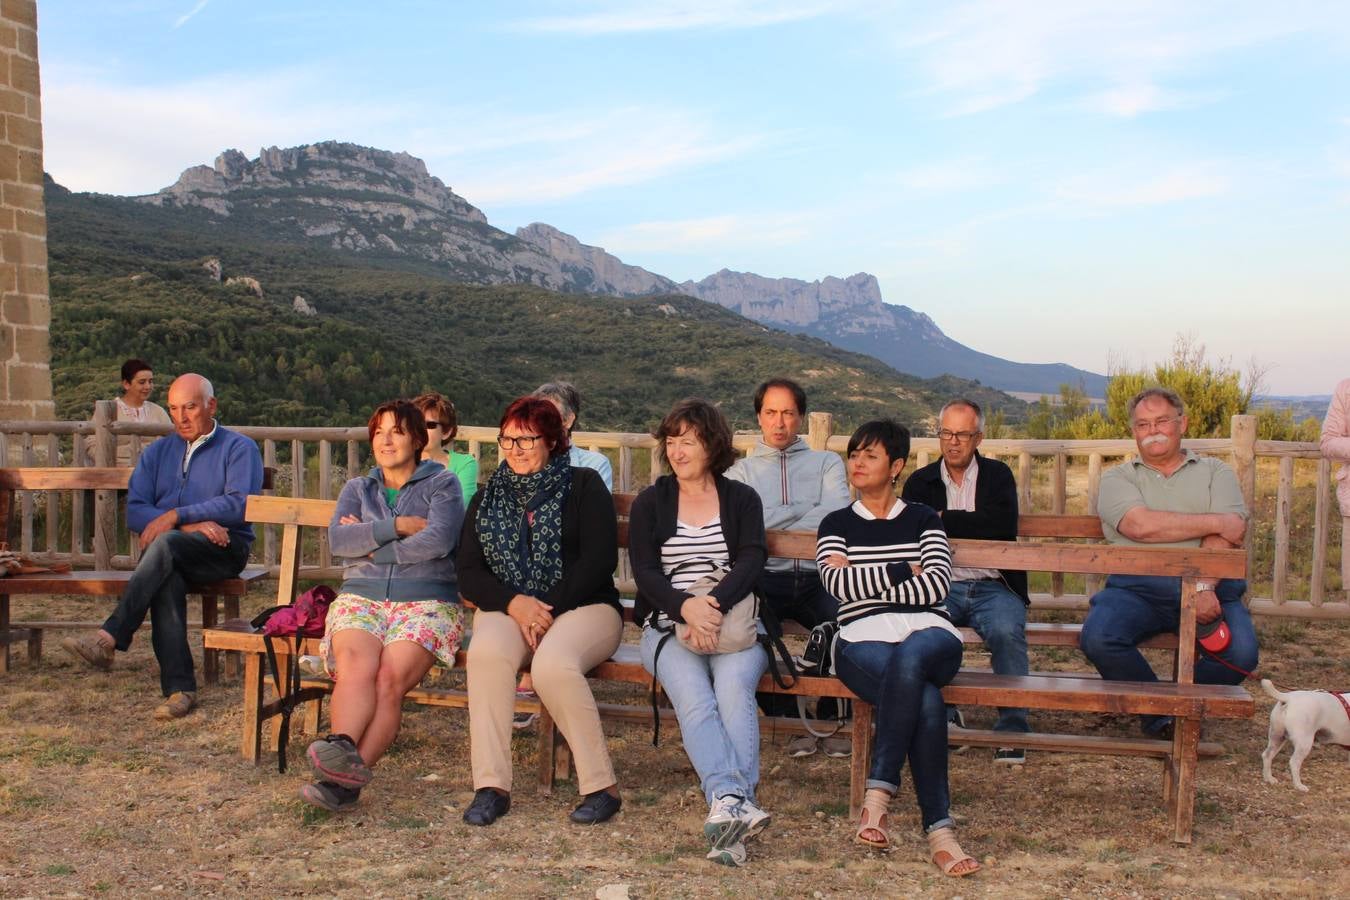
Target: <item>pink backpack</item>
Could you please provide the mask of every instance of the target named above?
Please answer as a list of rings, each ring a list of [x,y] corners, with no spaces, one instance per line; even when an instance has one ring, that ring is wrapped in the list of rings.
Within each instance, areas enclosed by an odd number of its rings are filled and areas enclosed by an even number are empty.
[[[326,585],[317,585],[299,596],[292,605],[273,608],[265,613],[266,618],[261,623],[262,634],[270,636],[322,637],[325,631],[327,611],[336,594],[334,590]]]

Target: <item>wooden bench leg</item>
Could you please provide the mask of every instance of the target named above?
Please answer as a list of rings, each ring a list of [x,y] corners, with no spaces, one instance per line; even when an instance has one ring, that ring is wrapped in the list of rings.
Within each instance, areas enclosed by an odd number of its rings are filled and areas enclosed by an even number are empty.
[[[39,628],[32,628],[29,633],[28,642],[28,659],[30,664],[35,666],[40,663],[42,651],[43,629]]]
[[[852,751],[850,773],[849,807],[851,820],[856,820],[860,817],[867,779],[869,775],[872,755],[873,709],[871,705],[860,700],[853,700],[853,713]]]
[[[224,670],[227,678],[233,679],[239,676],[241,654],[237,651],[224,651]],[[239,598],[234,596],[223,597],[226,620],[238,619],[240,615],[239,608]]]
[[[260,654],[250,653],[245,658],[243,685],[243,698],[241,748],[241,754],[244,759],[257,764],[261,754],[261,710],[265,685],[262,658]]]
[[[553,718],[542,705],[537,722],[538,732],[538,775],[540,792],[545,795],[550,795],[553,789],[556,768],[557,730]]]
[[[207,648],[203,652],[204,679],[206,684],[213,686],[218,682],[219,651]],[[203,630],[216,627],[217,621],[217,598],[213,595],[203,594],[201,598],[202,610],[202,624]]]
[[[1190,844],[1192,840],[1198,759],[1198,751],[1201,722],[1199,717],[1177,718],[1172,754],[1176,758],[1177,774],[1174,790],[1175,797],[1172,804],[1173,809],[1174,841],[1183,844]]]
[[[9,595],[0,594],[0,641],[3,645],[0,649],[0,674],[8,673],[10,666],[10,648],[9,644],[10,636],[9,626],[10,622],[10,608]]]

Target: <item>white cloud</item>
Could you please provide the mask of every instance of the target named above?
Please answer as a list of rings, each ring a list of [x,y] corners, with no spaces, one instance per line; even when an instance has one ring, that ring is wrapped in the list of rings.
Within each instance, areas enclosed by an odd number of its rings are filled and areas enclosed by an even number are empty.
[[[739,29],[763,27],[814,18],[855,5],[850,3],[803,0],[663,0],[641,3],[607,0],[591,4],[590,10],[564,15],[524,19],[515,24],[520,30],[575,34],[584,36],[703,29]]]
[[[618,255],[644,253],[698,253],[712,251],[724,253],[733,248],[758,247],[780,247],[785,244],[800,243],[810,237],[810,217],[799,213],[784,214],[742,214],[678,220],[658,220],[636,223],[611,230],[600,236],[599,241],[609,251]]]
[[[1232,179],[1225,165],[1217,162],[1178,163],[1150,173],[1136,169],[1103,171],[1070,177],[1060,182],[1053,192],[1056,199],[1069,211],[1098,213],[1113,209],[1162,205],[1226,194],[1231,189]]]
[[[172,27],[175,30],[181,27],[198,14],[207,6],[210,0],[199,0],[190,11],[176,19]]]
[[[1275,5],[1261,0],[1191,0],[1181,3],[1170,0],[1041,0],[1035,3],[1009,3],[1002,0],[968,0],[964,3],[937,5],[929,16],[905,16],[905,31],[896,39],[917,66],[924,84],[920,92],[944,98],[948,115],[968,115],[1016,103],[1054,89],[1087,90],[1088,107],[1107,114],[1127,116],[1206,101],[1206,93],[1180,95],[1162,85],[1165,80],[1191,71],[1198,64],[1221,54],[1303,33],[1347,32],[1343,4],[1335,1]]]

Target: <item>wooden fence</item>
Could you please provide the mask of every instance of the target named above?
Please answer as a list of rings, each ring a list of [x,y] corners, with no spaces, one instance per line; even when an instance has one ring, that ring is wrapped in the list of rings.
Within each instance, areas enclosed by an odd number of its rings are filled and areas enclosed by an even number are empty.
[[[1234,416],[1228,438],[1186,441],[1186,446],[1202,454],[1224,457],[1235,467],[1252,519],[1247,535],[1253,613],[1306,618],[1350,618],[1350,603],[1331,557],[1341,522],[1332,489],[1331,466],[1314,443],[1257,441],[1255,416]],[[1133,440],[1080,441],[985,439],[980,451],[1009,463],[1017,477],[1022,513],[1094,514],[1102,471],[1134,455]],[[87,499],[78,496],[65,503],[52,491],[42,498],[23,491],[18,507],[22,553],[99,569],[134,566],[136,549],[128,543],[115,492],[96,490],[91,515]],[[365,428],[241,426],[235,429],[259,442],[265,465],[277,468],[275,494],[333,499],[351,473],[359,473],[368,459]],[[104,400],[96,405],[94,419],[86,422],[0,422],[0,465],[116,465],[117,442],[132,439],[134,460],[142,443],[168,431],[167,427],[115,421],[115,404]],[[605,453],[614,465],[615,490],[634,490],[656,478],[655,442],[647,433],[577,432],[572,436],[577,445]],[[1095,580],[1069,585],[1057,575],[1032,596],[1036,608],[1082,609],[1098,584]],[[456,442],[481,461],[484,474],[496,463],[495,427],[460,426]],[[812,448],[844,452],[848,436],[832,434],[832,415],[812,412],[805,438]],[[305,551],[305,566],[315,577],[337,575],[324,534]],[[271,567],[277,563],[278,537],[269,527],[260,534],[254,555]],[[923,466],[936,457],[939,448],[933,436],[913,439],[914,466]],[[738,451],[749,450],[758,435],[743,433],[734,440]]]

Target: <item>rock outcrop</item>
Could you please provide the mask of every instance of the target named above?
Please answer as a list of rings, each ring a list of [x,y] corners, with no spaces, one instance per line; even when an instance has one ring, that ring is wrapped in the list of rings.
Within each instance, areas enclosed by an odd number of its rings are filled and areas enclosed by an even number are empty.
[[[583,244],[576,238],[544,223],[534,223],[517,229],[515,236],[539,248],[547,256],[558,263],[562,275],[580,289],[592,292],[624,296],[678,292],[679,288],[673,281],[636,266],[626,264],[601,248]]]
[[[243,287],[260,299],[264,296],[262,287],[258,279],[248,276],[234,276],[226,279],[224,285],[227,287],[238,285]]]
[[[299,314],[307,316],[317,316],[317,309],[311,304],[302,295],[297,295],[293,298],[292,305],[293,311]]]

